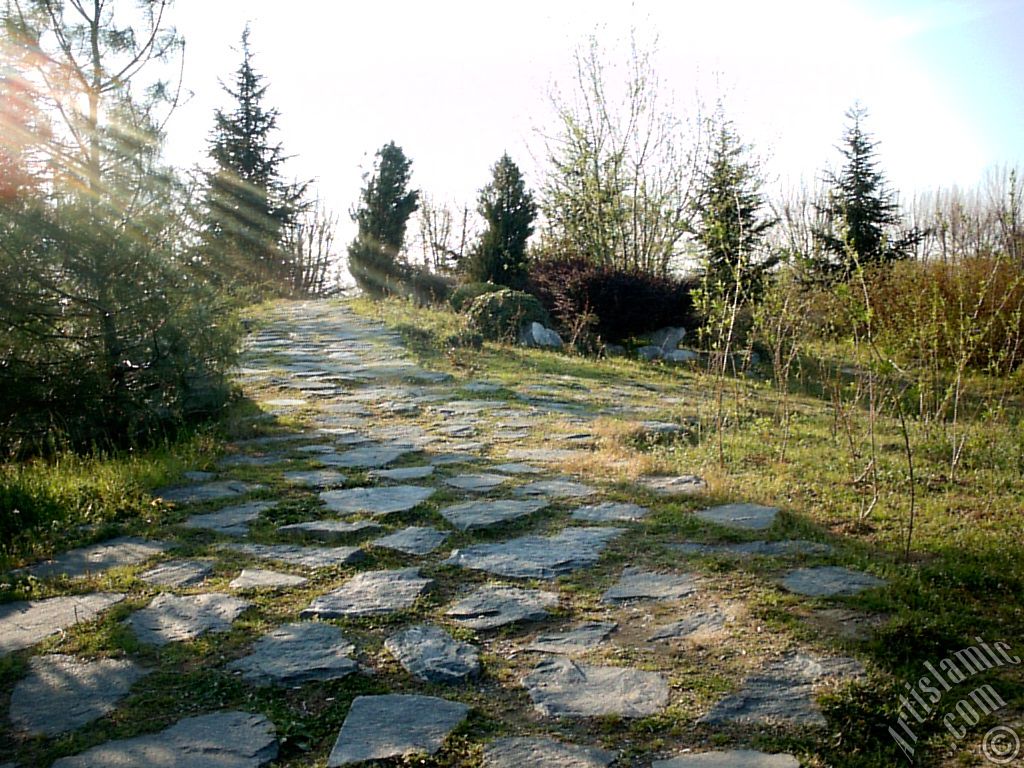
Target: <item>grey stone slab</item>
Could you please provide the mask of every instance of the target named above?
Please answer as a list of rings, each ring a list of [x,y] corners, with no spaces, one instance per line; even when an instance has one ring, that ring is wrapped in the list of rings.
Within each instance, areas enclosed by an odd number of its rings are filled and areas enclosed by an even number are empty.
[[[499,499],[466,502],[447,507],[441,510],[441,514],[447,521],[460,530],[473,530],[487,527],[527,516],[545,508],[549,503],[545,500],[521,500]]]
[[[160,542],[134,537],[122,537],[65,552],[51,560],[26,567],[23,571],[39,579],[59,577],[78,578],[93,574],[99,574],[116,567],[123,567],[138,564],[165,552],[170,545]]]
[[[603,594],[602,601],[608,603],[615,603],[636,600],[665,600],[678,599],[692,594],[697,591],[696,580],[692,574],[671,574],[648,571],[635,567],[627,567],[622,573],[618,582]]]
[[[788,590],[799,594],[814,597],[850,596],[869,589],[885,586],[888,582],[866,573],[836,566],[822,566],[794,570],[788,573],[782,581],[782,586]]]
[[[696,612],[682,620],[658,627],[649,638],[650,641],[688,640],[702,638],[718,634],[725,628],[728,618],[723,612],[716,610]]]
[[[433,583],[431,579],[421,577],[417,568],[363,572],[356,575],[339,588],[317,598],[300,614],[304,618],[316,617],[325,618],[348,618],[387,614],[411,607],[419,596]]]
[[[159,565],[141,574],[140,579],[153,586],[178,587],[186,587],[195,586],[204,582],[213,571],[213,565],[212,561],[188,560],[183,559],[170,561]]]
[[[76,729],[112,711],[128,693],[135,682],[149,673],[129,660],[103,659],[92,661],[80,660],[72,656],[55,654],[30,658],[30,672],[17,683],[12,693],[9,716],[15,729],[49,737]]]
[[[334,768],[370,761],[421,755],[431,756],[439,750],[448,736],[468,715],[470,708],[464,704],[430,696],[388,694],[377,696],[359,696],[353,701],[328,760],[328,767]]]
[[[292,686],[314,681],[324,681],[343,678],[356,671],[359,665],[350,657],[356,647],[346,639],[339,628],[330,624],[318,622],[298,622],[284,625],[270,631],[254,643],[251,653],[228,664],[227,670],[241,673],[243,678],[256,685],[271,685]]]
[[[60,632],[80,622],[90,621],[108,608],[122,601],[126,595],[117,593],[93,593],[84,595],[55,597],[36,601],[22,601],[0,604],[0,656],[32,646],[49,636]]]
[[[706,522],[728,527],[759,531],[768,529],[774,524],[779,512],[778,508],[748,503],[733,503],[694,512],[695,516]]]
[[[228,631],[234,620],[252,604],[248,601],[233,596],[217,593],[178,596],[168,593],[160,593],[147,607],[132,614],[125,621],[142,643],[161,646],[173,642],[190,640],[208,632]]]
[[[292,534],[306,536],[323,541],[335,541],[348,538],[369,532],[380,530],[382,526],[374,522],[363,520],[352,521],[330,520],[316,520],[285,525],[278,528],[278,532],[285,535]]]
[[[828,544],[804,540],[780,540],[778,541],[759,541],[723,544],[708,544],[691,542],[669,545],[671,549],[689,555],[751,556],[769,557],[816,556],[830,554],[834,549]]]
[[[384,480],[402,482],[424,479],[433,475],[435,471],[435,466],[431,465],[404,467],[391,469],[373,470],[369,473],[370,478],[374,480]]]
[[[431,527],[408,527],[372,542],[372,546],[395,550],[407,554],[421,556],[430,553],[442,544],[449,535],[448,532],[438,530]]]
[[[292,565],[314,569],[333,567],[358,563],[366,556],[359,547],[346,546],[330,547],[319,547],[283,544],[228,544],[225,549],[249,555],[255,558],[286,563]]]
[[[461,550],[455,550],[445,563],[513,578],[540,579],[551,579],[594,564],[609,541],[625,531],[620,528],[604,527],[600,528],[568,528],[551,537],[527,536],[503,542],[473,545]]]
[[[649,476],[638,479],[639,484],[653,493],[664,496],[690,496],[702,494],[707,491],[707,484],[702,477],[692,475],[684,475],[680,476]]]
[[[430,456],[428,460],[432,466],[439,467],[461,464],[473,464],[479,461],[479,457],[470,453],[466,453],[446,452],[446,453]]]
[[[314,488],[329,488],[344,485],[346,481],[346,476],[339,472],[331,470],[299,470],[282,473],[284,480],[290,484]]]
[[[461,682],[480,673],[479,655],[476,648],[468,643],[457,641],[441,628],[430,625],[415,625],[393,635],[385,641],[385,647],[411,675],[427,682],[452,684]]]
[[[263,589],[273,590],[299,586],[308,582],[305,577],[264,569],[243,569],[237,578],[232,580],[229,585],[233,589],[240,590]]]
[[[555,656],[540,662],[522,681],[537,711],[548,717],[595,717],[611,715],[630,718],[650,716],[660,711],[669,703],[669,689],[667,680],[659,673],[621,667],[584,665],[578,664],[565,657]]]
[[[514,494],[518,496],[548,497],[557,498],[583,498],[591,496],[598,490],[586,484],[565,480],[539,480],[516,488]]]
[[[236,480],[220,480],[211,482],[179,487],[156,490],[153,495],[165,501],[180,504],[189,504],[220,500],[248,494],[260,490],[263,486]]]
[[[681,755],[667,760],[657,760],[652,763],[652,768],[799,768],[800,764],[797,758],[788,754],[771,754],[750,750],[729,750]]]
[[[558,463],[585,457],[590,452],[568,449],[512,449],[506,452],[507,459],[514,461],[548,463]]]
[[[548,609],[555,607],[558,602],[558,596],[554,593],[500,585],[484,585],[451,606],[445,613],[448,618],[464,626],[478,630],[487,630],[517,622],[542,620],[549,617]]]
[[[761,670],[745,679],[740,691],[721,700],[698,721],[712,725],[730,723],[757,724],[792,724],[804,726],[825,726],[826,721],[814,697],[816,684],[828,678],[848,679],[863,676],[864,670],[858,661],[848,658],[822,658],[799,652],[792,652],[768,664]]]
[[[510,478],[504,475],[492,473],[477,473],[458,475],[444,479],[446,485],[459,490],[469,492],[484,493],[495,489],[508,482]]]
[[[320,498],[330,510],[339,513],[366,513],[376,517],[409,510],[429,499],[437,490],[433,488],[411,485],[353,488],[320,492]]]
[[[206,471],[191,470],[183,473],[183,478],[193,483],[197,483],[204,482],[216,479],[217,473]]]
[[[59,759],[53,764],[53,768],[205,768],[257,768],[267,765],[277,757],[278,745],[273,724],[263,715],[234,711],[224,711],[185,719],[160,732],[102,744],[78,755]]]
[[[616,630],[618,625],[613,622],[587,622],[564,632],[539,634],[525,649],[531,651],[569,655],[588,652],[606,641],[612,632]]]
[[[319,463],[338,468],[369,469],[376,469],[385,467],[411,452],[409,448],[404,446],[400,447],[385,446],[369,444],[371,445],[360,446],[340,454],[327,454],[316,456],[315,460]]]
[[[595,523],[616,522],[630,522],[643,519],[650,513],[649,509],[633,503],[604,502],[581,507],[574,511],[571,516],[573,520]]]
[[[276,502],[268,501],[254,501],[227,507],[212,513],[192,516],[181,525],[188,528],[211,530],[225,535],[244,536],[248,533],[249,525],[259,519],[262,513],[276,506]]]
[[[218,468],[224,469],[240,467],[266,467],[288,462],[290,460],[285,455],[277,453],[271,453],[262,455],[238,454],[224,457],[217,462]]]
[[[545,471],[543,469],[527,463],[519,462],[507,462],[492,467],[495,471],[515,475],[530,475],[541,474]]]
[[[483,764],[484,768],[564,768],[607,768],[617,758],[617,753],[607,750],[568,744],[547,738],[535,737],[511,737],[494,740],[485,747]]]

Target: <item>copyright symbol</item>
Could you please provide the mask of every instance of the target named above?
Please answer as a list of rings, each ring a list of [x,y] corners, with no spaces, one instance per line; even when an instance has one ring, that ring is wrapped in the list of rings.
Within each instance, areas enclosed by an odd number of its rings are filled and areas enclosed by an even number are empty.
[[[1020,754],[1021,744],[1018,734],[1011,728],[1004,725],[1000,725],[993,728],[986,733],[982,743],[982,751],[987,761],[996,765],[1007,765],[1016,760]]]

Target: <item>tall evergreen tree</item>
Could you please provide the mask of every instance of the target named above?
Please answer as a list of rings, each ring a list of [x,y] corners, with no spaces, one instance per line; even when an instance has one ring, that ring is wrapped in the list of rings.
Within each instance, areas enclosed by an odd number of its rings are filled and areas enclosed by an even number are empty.
[[[867,113],[863,107],[855,106],[845,114],[849,122],[845,130],[840,151],[845,159],[841,172],[827,172],[825,180],[829,187],[827,196],[819,210],[825,223],[814,232],[818,254],[812,258],[811,268],[821,276],[830,279],[847,279],[857,268],[883,264],[907,258],[923,235],[916,230],[903,230],[899,206],[894,192],[890,191],[877,160],[877,144],[863,126]]]
[[[406,277],[407,269],[397,260],[404,242],[408,218],[418,209],[419,191],[408,189],[411,173],[411,163],[401,148],[392,141],[377,150],[374,169],[367,179],[360,197],[360,207],[351,215],[358,228],[357,236],[349,247],[349,270],[359,287],[368,294],[377,297],[391,294],[397,291]]]
[[[526,255],[527,241],[534,230],[533,225],[537,210],[532,194],[527,190],[519,168],[505,153],[492,168],[492,181],[481,190],[477,209],[487,224],[487,228],[471,254],[467,271],[470,278],[477,282],[492,282],[514,288],[521,288],[526,278]]]
[[[764,217],[761,212],[765,205],[760,169],[756,161],[749,158],[747,146],[743,145],[731,122],[720,118],[716,122],[710,157],[700,180],[697,201],[697,224],[696,239],[703,255],[705,273],[709,286],[739,287],[743,299],[753,298],[758,293],[765,271],[777,263],[777,258],[764,252],[764,234],[774,223],[774,219]]]
[[[279,115],[278,110],[264,107],[263,102],[267,89],[264,78],[253,69],[248,27],[242,34],[242,62],[236,74],[234,87],[222,86],[235,102],[232,112],[217,110],[209,150],[216,167],[207,176],[207,220],[204,240],[210,253],[211,272],[223,281],[239,281],[257,286],[282,288],[290,281],[292,271],[291,258],[282,246],[288,228],[294,225],[303,207],[302,198],[308,184],[287,184],[282,179],[281,168],[286,159],[281,145],[272,140]]]

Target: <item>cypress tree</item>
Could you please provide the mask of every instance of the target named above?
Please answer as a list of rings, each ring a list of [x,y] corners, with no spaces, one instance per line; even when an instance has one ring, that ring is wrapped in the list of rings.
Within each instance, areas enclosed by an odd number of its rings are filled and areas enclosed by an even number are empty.
[[[525,283],[527,267],[527,241],[534,230],[533,225],[537,210],[532,194],[527,190],[519,168],[505,153],[492,168],[492,181],[481,190],[477,209],[487,224],[487,228],[471,254],[467,272],[473,282],[491,282],[518,289]]]

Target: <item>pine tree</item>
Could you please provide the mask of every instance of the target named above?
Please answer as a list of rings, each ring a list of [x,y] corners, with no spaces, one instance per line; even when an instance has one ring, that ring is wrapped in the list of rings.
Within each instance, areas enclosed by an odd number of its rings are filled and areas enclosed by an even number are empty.
[[[520,169],[506,153],[492,168],[492,181],[480,191],[478,210],[488,226],[470,256],[467,272],[473,282],[491,282],[519,289],[525,284],[527,242],[534,230],[533,225],[537,210],[532,194],[527,190]]]
[[[829,188],[826,199],[819,209],[825,224],[813,233],[819,253],[812,261],[811,267],[821,278],[845,280],[859,267],[869,267],[907,258],[924,234],[914,229],[902,231],[900,210],[895,193],[889,190],[883,172],[878,168],[877,153],[878,144],[864,128],[863,123],[867,113],[863,107],[855,106],[846,113],[849,123],[845,130],[840,150],[845,160],[840,173],[830,172],[825,175]]]
[[[291,260],[282,246],[289,227],[293,226],[303,207],[302,198],[308,184],[286,184],[281,177],[281,167],[286,159],[281,145],[272,141],[280,112],[262,106],[268,86],[253,67],[248,28],[242,34],[242,62],[236,74],[234,87],[222,86],[235,102],[232,112],[216,111],[210,153],[216,167],[207,177],[207,220],[204,240],[210,253],[212,271],[223,282],[240,281],[245,284],[282,289],[290,282],[292,269]]]
[[[418,209],[419,191],[408,189],[411,173],[411,163],[401,148],[392,141],[377,151],[374,169],[361,193],[361,204],[352,217],[358,228],[357,236],[349,247],[349,270],[357,284],[364,292],[376,297],[392,294],[399,290],[407,275],[407,268],[397,260],[404,242],[408,218]]]
[[[758,294],[765,272],[777,263],[777,258],[764,253],[764,234],[774,224],[774,220],[760,215],[766,201],[761,191],[762,181],[757,162],[748,158],[748,149],[740,140],[731,122],[719,118],[715,132],[710,157],[699,183],[696,239],[703,256],[705,275],[709,286],[721,286],[725,289],[739,288],[742,299],[750,299]]]

